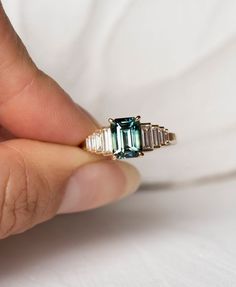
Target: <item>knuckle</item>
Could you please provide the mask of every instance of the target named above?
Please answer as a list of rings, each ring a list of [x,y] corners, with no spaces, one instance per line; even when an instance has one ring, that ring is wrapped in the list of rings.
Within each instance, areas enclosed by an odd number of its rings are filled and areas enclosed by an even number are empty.
[[[33,187],[30,180],[31,175],[25,159],[22,154],[7,147],[2,154],[0,148],[0,174],[2,175],[2,179],[0,186],[0,239],[9,236],[9,235],[21,232],[33,226],[37,220],[40,207],[39,198],[39,189]]]

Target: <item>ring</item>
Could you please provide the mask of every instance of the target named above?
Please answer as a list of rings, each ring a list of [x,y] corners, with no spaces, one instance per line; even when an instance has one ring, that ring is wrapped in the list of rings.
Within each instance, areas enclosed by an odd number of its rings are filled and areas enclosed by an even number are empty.
[[[101,128],[95,131],[94,133],[87,137],[83,145],[84,150],[97,154],[101,154],[105,156],[111,156],[115,159],[119,159],[139,157],[144,155],[144,152],[151,151],[158,148],[172,144],[176,142],[176,135],[168,131],[169,130],[159,125],[148,123],[140,123],[141,116],[135,117],[129,117],[123,118],[109,119],[110,126]]]

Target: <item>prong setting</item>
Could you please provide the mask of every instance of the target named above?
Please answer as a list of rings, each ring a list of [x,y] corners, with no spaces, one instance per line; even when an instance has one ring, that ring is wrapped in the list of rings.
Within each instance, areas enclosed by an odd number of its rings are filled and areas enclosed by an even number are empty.
[[[108,121],[110,124],[114,124],[114,119],[110,118],[109,117]]]

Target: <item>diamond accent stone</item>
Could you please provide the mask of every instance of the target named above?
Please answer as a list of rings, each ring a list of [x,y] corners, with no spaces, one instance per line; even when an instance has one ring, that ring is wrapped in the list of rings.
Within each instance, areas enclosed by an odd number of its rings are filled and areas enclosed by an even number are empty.
[[[164,140],[163,127],[159,127],[158,132],[161,146],[162,145],[166,144],[165,143]]]
[[[102,133],[102,150],[104,154],[111,154],[113,149],[112,148],[112,139],[111,132],[110,128],[103,128]]]
[[[91,149],[94,153],[96,150],[96,136],[97,135],[93,134],[91,136]]]
[[[141,124],[142,142],[142,150],[145,151],[152,151],[154,147],[153,135],[152,131],[152,127],[151,123],[143,123]]]
[[[159,134],[159,127],[158,125],[154,125],[152,126],[153,140],[154,144],[154,148],[158,148],[161,147],[161,140]]]
[[[169,133],[168,129],[163,128],[162,133],[163,135],[164,145],[168,145],[169,143]]]
[[[86,149],[89,151],[91,151],[91,144],[90,135],[86,140]]]
[[[95,135],[96,147],[96,151],[97,153],[101,153],[103,150],[102,140],[102,136],[100,132],[96,132]]]

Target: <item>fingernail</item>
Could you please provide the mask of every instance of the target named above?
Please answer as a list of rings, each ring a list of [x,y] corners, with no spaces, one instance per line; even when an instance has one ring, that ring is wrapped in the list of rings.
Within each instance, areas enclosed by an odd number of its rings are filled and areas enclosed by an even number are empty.
[[[132,166],[126,162],[105,160],[103,161],[97,162],[85,165],[77,169],[68,181],[62,201],[58,211],[58,213],[68,213],[81,211],[98,207],[121,198],[124,196],[133,192],[137,189],[140,183],[140,176],[137,170]]]

